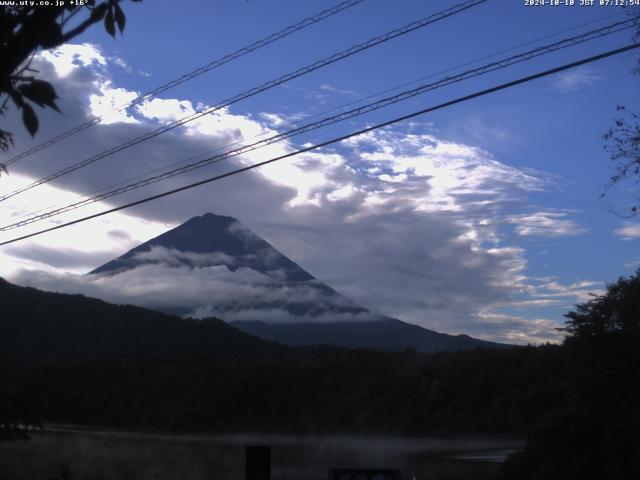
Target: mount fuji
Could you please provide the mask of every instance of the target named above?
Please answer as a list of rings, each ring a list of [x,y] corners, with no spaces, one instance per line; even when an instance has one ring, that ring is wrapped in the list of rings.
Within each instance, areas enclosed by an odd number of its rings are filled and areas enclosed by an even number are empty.
[[[121,256],[89,272],[95,278],[136,279],[142,290],[153,290],[155,294],[133,303],[167,313],[200,318],[211,317],[222,318],[236,328],[255,336],[288,345],[313,345],[326,344],[344,347],[395,350],[410,348],[424,352],[471,349],[480,346],[494,347],[505,346],[462,335],[447,335],[371,312],[320,281],[234,218],[209,213],[192,218],[183,224],[135,247]]]

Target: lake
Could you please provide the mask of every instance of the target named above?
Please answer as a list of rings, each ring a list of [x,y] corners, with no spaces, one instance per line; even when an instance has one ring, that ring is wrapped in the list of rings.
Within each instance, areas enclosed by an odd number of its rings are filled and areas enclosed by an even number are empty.
[[[523,439],[502,437],[422,438],[323,436],[229,435],[175,435],[59,428],[35,433],[30,441],[0,444],[0,478],[11,480],[47,480],[60,477],[61,465],[65,465],[72,480],[245,480],[245,445],[270,445],[272,450],[272,480],[326,480],[328,468],[390,468],[403,470],[403,480],[490,480],[507,454],[525,445]]]

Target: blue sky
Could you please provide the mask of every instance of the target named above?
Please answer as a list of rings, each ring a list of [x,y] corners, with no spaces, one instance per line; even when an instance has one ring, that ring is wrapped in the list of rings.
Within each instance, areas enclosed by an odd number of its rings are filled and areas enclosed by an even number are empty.
[[[380,132],[331,147],[296,161],[153,205],[94,224],[4,248],[1,274],[26,284],[83,290],[77,275],[172,226],[207,211],[233,215],[321,279],[368,307],[436,330],[520,343],[554,340],[566,309],[640,266],[640,220],[624,220],[610,212],[610,204],[621,213],[632,203],[635,184],[615,188],[604,202],[599,197],[611,171],[601,137],[611,124],[617,104],[636,106],[639,77],[630,74],[638,55],[625,54],[430,114]],[[619,7],[525,7],[521,1],[494,0],[231,106],[224,114],[184,129],[49,186],[4,211],[8,220],[36,209],[43,202],[59,202],[220,145],[264,131],[283,131],[289,123],[451,68],[588,23],[590,24],[522,48],[531,48],[621,19]],[[170,1],[126,3],[126,33],[115,40],[95,27],[60,54],[38,57],[42,71],[58,87],[65,116],[43,113],[43,129],[36,142],[105,110],[101,103],[119,103],[337,3],[330,1]],[[210,105],[364,40],[453,5],[452,1],[366,0],[362,4],[167,92],[158,101],[17,164],[11,176],[2,178],[8,190],[131,137],[138,128],[142,133],[201,104]],[[424,95],[358,119],[306,135],[280,148],[286,151],[307,142],[316,142],[512,79],[627,44],[632,36],[626,31]],[[188,182],[181,179],[115,200],[111,205]],[[235,165],[231,163],[198,171],[187,179],[193,180]],[[35,142],[19,133],[15,153]],[[278,148],[237,162],[263,159]]]

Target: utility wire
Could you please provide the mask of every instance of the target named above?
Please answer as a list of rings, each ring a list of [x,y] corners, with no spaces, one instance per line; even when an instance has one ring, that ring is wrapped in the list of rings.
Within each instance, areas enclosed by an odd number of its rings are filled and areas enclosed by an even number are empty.
[[[235,175],[267,165],[283,159],[311,151],[400,122],[422,115],[500,91],[541,78],[629,51],[640,47],[640,43],[635,43],[570,63],[489,88],[399,117],[369,127],[282,155],[193,183],[120,206],[35,232],[8,240],[0,243],[2,246],[76,224],[139,205]]]
[[[433,90],[505,68],[553,52],[635,27],[640,23],[639,18],[622,21],[568,38],[466,71],[457,75],[446,77],[435,82],[423,85],[342,113],[337,114],[290,130],[253,143],[236,148],[217,155],[211,156],[175,169],[134,182],[88,198],[82,199],[72,204],[50,210],[44,213],[35,212],[28,218],[0,227],[0,231],[7,231],[46,219],[130,191],[219,162],[225,159],[241,155],[294,136],[298,135],[365,114]]]
[[[445,69],[368,95],[362,95],[352,101],[318,112],[305,115],[299,120],[308,120],[321,117],[332,112],[344,110],[363,101],[373,99],[432,78],[463,68],[500,55],[562,35],[615,17],[627,16],[627,12],[623,11],[611,14],[552,33],[514,46],[507,49],[500,50],[484,56]],[[169,164],[116,182],[81,195],[79,199],[85,199],[149,175],[191,162],[197,159],[239,144],[244,144],[248,141],[266,136],[269,132],[265,130],[261,133],[225,144],[180,161]],[[18,220],[53,209],[57,206],[51,205],[32,212],[27,212],[16,216]],[[284,120],[284,123],[295,127],[296,123]]]
[[[114,110],[116,112],[122,112],[133,106],[144,102],[172,88],[232,61],[286,37],[296,32],[321,21],[365,1],[366,0],[347,0],[333,7],[306,18],[299,22],[218,59],[213,61],[141,95]],[[7,160],[3,165],[8,166],[26,157],[31,155],[101,122],[105,116],[97,116],[89,120],[43,142]]]
[[[390,88],[369,95],[361,96],[352,101],[323,111],[319,113],[310,114],[302,118],[307,119],[316,118],[331,112],[344,109],[350,106],[369,99],[375,98],[400,89],[440,75],[454,71],[460,68],[466,67],[488,59],[520,49],[566,33],[616,17],[624,16],[628,16],[627,12],[623,11],[605,16],[559,31],[514,46],[507,49],[500,50],[476,59],[465,62],[425,76],[420,77],[414,80],[400,84]]]
[[[10,193],[0,197],[0,202],[26,191],[84,167],[104,158],[167,132],[196,119],[219,110],[239,101],[275,87],[296,78],[393,39],[454,15],[488,1],[489,0],[469,0],[449,8],[376,37],[318,61],[244,92],[220,103],[184,117],[138,137],[58,171]]]
[[[616,17],[628,14],[625,12],[618,12],[543,36],[533,40],[474,59],[416,79],[372,94],[360,96],[355,100],[321,111],[303,116],[300,120],[308,120],[321,117],[335,111],[343,111],[348,107],[355,105],[363,101],[373,99],[432,78],[466,67],[497,56],[517,50],[566,33]],[[197,159],[228,148],[238,144],[244,144],[248,141],[267,136],[270,132],[266,130],[261,133],[225,144],[180,161],[139,174],[84,194],[79,198],[84,199],[90,197],[149,175],[191,162]],[[55,204],[32,212],[28,212],[19,216],[20,219],[54,208]],[[295,127],[297,123],[285,120],[284,123]]]
[[[595,24],[617,17],[629,15],[624,11],[611,14],[536,38],[503,50],[496,51],[492,53],[418,78],[374,93],[360,96],[352,101],[314,113],[305,114],[300,120],[308,120],[321,117],[335,111],[343,111],[347,108],[363,101],[380,97],[384,95],[418,83],[480,62],[531,45]],[[248,141],[267,136],[270,132],[266,130],[261,133],[233,141],[182,160],[130,177],[91,191],[80,196],[80,200],[86,199],[115,188],[156,173],[168,170],[179,165],[183,165],[216,152],[222,151],[237,144],[246,144]],[[16,217],[17,221],[57,208],[55,204],[30,212],[22,213]],[[297,123],[285,120],[285,124],[295,127]]]

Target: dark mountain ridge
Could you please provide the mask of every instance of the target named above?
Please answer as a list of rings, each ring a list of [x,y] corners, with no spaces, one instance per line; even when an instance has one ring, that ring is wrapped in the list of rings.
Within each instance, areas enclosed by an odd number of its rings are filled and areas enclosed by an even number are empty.
[[[215,318],[200,320],[186,319],[128,305],[115,305],[96,299],[83,296],[46,292],[33,288],[14,285],[0,278],[0,303],[2,310],[2,319],[0,323],[0,359],[9,361],[44,362],[78,360],[99,360],[195,358],[220,358],[282,355],[287,353],[288,348],[246,334]]]
[[[472,349],[477,347],[496,348],[503,348],[507,345],[475,339],[467,335],[450,335],[436,332],[389,317],[381,317],[381,320],[319,323],[272,324],[256,321],[236,321],[229,323],[240,330],[256,337],[286,345],[299,346],[308,346],[322,344],[343,347],[395,351],[410,349],[422,352],[435,352]]]

